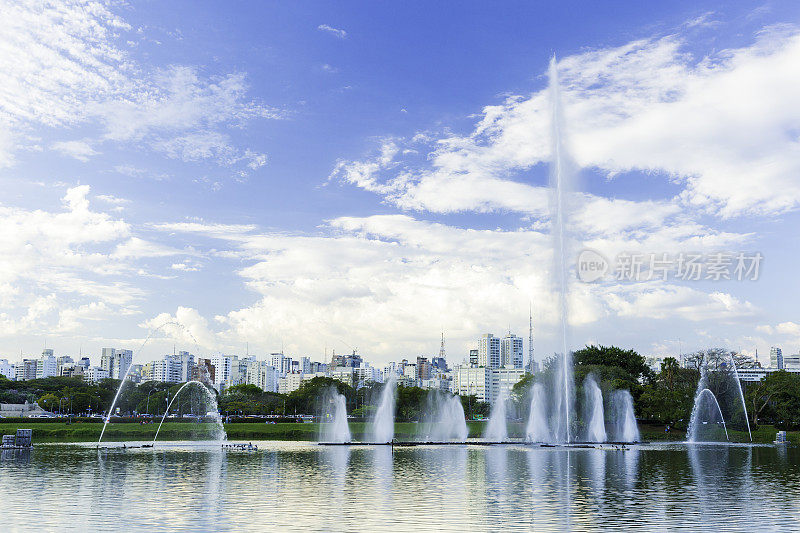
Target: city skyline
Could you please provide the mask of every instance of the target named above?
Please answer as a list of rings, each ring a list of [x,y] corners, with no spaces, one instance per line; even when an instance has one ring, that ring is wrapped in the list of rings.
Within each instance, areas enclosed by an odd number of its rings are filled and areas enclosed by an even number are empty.
[[[15,4],[5,8],[10,25],[0,38],[5,78],[0,96],[0,232],[0,358],[38,352],[46,341],[70,353],[97,352],[104,346],[139,347],[152,329],[173,320],[186,327],[168,327],[145,348],[159,354],[178,342],[212,352],[273,351],[284,342],[286,351],[311,355],[362,348],[378,361],[389,361],[397,353],[436,354],[442,329],[453,352],[468,353],[475,331],[525,331],[532,301],[537,355],[558,352],[546,181],[549,156],[545,90],[547,63],[555,54],[562,77],[573,151],[582,170],[582,211],[574,218],[575,254],[586,247],[611,260],[625,252],[676,257],[687,252],[763,255],[758,280],[656,279],[572,283],[570,347],[611,343],[657,357],[715,346],[757,355],[765,364],[771,347],[800,348],[800,323],[793,308],[800,286],[791,282],[798,252],[790,246],[800,220],[800,172],[793,154],[800,121],[793,98],[800,86],[794,66],[800,58],[800,7],[787,1],[756,9],[746,2],[636,6],[598,28],[590,15],[575,23],[568,7],[522,7],[514,20],[485,6],[470,3],[459,10],[427,6],[425,20],[410,9],[398,14],[384,6],[229,6],[177,4],[158,6],[66,2],[60,11]]]

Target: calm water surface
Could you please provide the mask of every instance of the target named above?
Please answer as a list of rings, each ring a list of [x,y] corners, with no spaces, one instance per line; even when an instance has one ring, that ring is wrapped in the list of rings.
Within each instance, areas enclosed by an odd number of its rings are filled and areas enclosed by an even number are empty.
[[[67,531],[260,531],[312,530],[317,531],[492,531],[496,530],[545,531],[800,531],[800,451],[790,448],[708,445],[650,445],[627,450],[540,448],[521,446],[453,446],[402,448],[370,447],[326,447],[295,443],[260,443],[258,452],[223,451],[217,448],[164,443],[153,449],[97,449],[79,445],[41,445],[27,453],[3,451],[0,463],[0,528],[4,531],[50,530]]]

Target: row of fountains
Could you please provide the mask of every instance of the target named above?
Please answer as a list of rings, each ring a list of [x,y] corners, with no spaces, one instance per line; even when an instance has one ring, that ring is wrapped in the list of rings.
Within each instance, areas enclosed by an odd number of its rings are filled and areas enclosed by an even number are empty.
[[[607,442],[636,442],[640,441],[631,394],[625,390],[612,391],[609,400],[610,409],[607,416],[602,391],[594,375],[589,375],[584,382],[584,389],[582,442],[600,443]],[[469,434],[461,397],[442,391],[433,391],[429,394],[427,414],[422,423],[417,440],[430,443],[453,442],[466,442]],[[530,406],[525,432],[525,441],[544,444],[556,444],[570,442],[559,439],[555,428],[559,425],[557,405],[549,401],[545,386],[535,382],[530,392]],[[322,419],[326,422],[321,425],[320,441],[330,443],[345,443],[353,441],[347,420],[346,397],[332,388],[326,392],[322,401]],[[382,389],[377,407],[368,429],[367,443],[390,443],[394,440],[396,379],[391,376]],[[483,441],[496,443],[509,442],[509,399],[506,394],[501,394],[494,404],[482,437]]]

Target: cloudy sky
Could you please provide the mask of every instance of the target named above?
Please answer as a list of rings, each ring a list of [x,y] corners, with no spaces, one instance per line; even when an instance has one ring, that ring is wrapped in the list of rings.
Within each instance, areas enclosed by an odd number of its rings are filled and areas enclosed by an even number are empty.
[[[552,54],[558,57],[569,146],[580,171],[575,213],[569,219],[573,252],[588,247],[611,259],[622,253],[760,253],[764,257],[757,280],[658,279],[570,284],[571,344],[613,343],[658,356],[718,345],[759,354],[763,363],[772,344],[791,354],[800,350],[797,268],[800,249],[800,5],[796,2],[569,2],[401,2],[64,2],[0,1],[0,358],[39,353],[45,344],[59,354],[98,353],[102,345],[138,349],[149,332],[170,321],[135,358],[150,360],[174,345],[202,354],[284,352],[315,357],[356,349],[374,363],[436,352],[443,329],[450,362],[459,362],[480,333],[512,330],[526,338],[529,303],[533,304],[538,359],[557,349],[547,177],[551,138],[547,70]]]

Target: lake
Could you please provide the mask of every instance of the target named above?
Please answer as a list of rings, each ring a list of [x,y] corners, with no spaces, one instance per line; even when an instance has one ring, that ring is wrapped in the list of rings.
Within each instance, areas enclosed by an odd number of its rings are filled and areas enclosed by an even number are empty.
[[[39,445],[29,452],[3,450],[0,462],[0,492],[3,530],[116,531],[253,531],[410,531],[414,530],[463,531],[517,530],[522,531],[797,531],[800,527],[800,452],[794,448],[764,446],[653,444],[618,450],[608,447],[593,449],[542,448],[521,445],[385,447],[324,447],[309,443],[259,442],[257,451],[222,451],[218,444],[160,443],[153,449],[99,449],[86,445]]]

